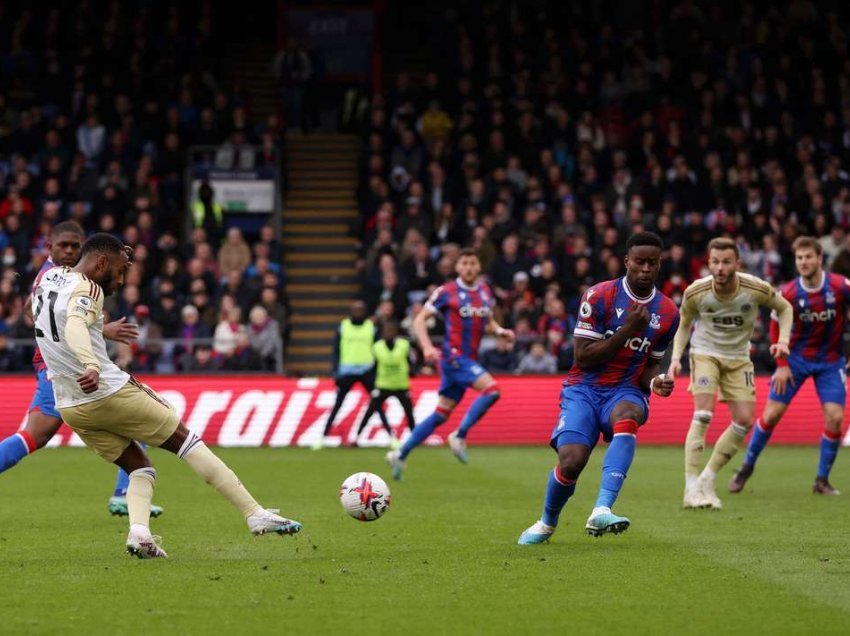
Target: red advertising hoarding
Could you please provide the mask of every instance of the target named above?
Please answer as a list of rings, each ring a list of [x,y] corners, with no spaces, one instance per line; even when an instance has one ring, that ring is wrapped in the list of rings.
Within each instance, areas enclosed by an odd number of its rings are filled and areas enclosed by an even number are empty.
[[[298,379],[264,376],[140,376],[141,380],[153,387],[175,406],[185,423],[210,445],[229,446],[310,446],[322,430],[336,394],[333,381],[328,379]],[[486,445],[545,445],[557,420],[561,377],[499,377],[502,397],[470,434],[470,443]],[[684,441],[693,409],[685,378],[679,378],[675,393],[668,399],[653,397],[649,421],[639,432],[641,444],[680,444]],[[807,383],[800,391],[773,437],[771,444],[816,444],[823,430],[820,408],[812,383]],[[34,378],[6,377],[1,380],[3,399],[0,405],[0,438],[11,434],[23,423],[35,384]],[[358,386],[346,398],[327,445],[334,446],[350,440],[369,400],[365,392]],[[413,379],[412,390],[417,422],[431,413],[436,405],[438,380],[432,376]],[[471,390],[449,422],[438,429],[427,443],[442,444],[474,397]],[[362,445],[385,445],[388,439],[374,416],[360,440]],[[713,442],[729,422],[728,409],[719,405],[708,438]],[[404,427],[403,412],[392,398],[386,405],[388,418],[394,428]],[[50,445],[81,445],[81,441],[64,426]],[[758,379],[759,413],[767,394],[767,377]],[[848,444],[850,436],[845,435],[844,444]]]

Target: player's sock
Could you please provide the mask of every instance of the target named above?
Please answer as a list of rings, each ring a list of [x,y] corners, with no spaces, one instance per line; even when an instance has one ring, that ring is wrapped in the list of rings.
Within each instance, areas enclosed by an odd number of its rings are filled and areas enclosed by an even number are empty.
[[[715,475],[733,458],[738,451],[747,433],[747,429],[739,424],[732,422],[717,440],[707,466]]]
[[[242,484],[236,475],[226,464],[210,451],[197,435],[191,432],[178,452],[178,457],[185,460],[194,471],[209,484],[213,487],[246,517],[262,508]]]
[[[699,474],[702,461],[702,457],[705,446],[706,433],[713,415],[713,411],[701,410],[695,410],[686,439],[685,444],[685,469],[686,487],[690,488],[695,486]]]
[[[551,526],[557,526],[560,513],[569,499],[575,491],[576,483],[575,479],[567,479],[561,474],[558,465],[550,473],[548,479],[543,513],[540,520],[545,524]]]
[[[828,479],[832,467],[837,455],[841,438],[841,434],[836,432],[829,431],[825,429],[820,444],[820,453],[817,478]]]
[[[624,419],[615,423],[613,429],[614,435],[603,461],[602,478],[599,493],[595,504],[595,508],[611,508],[616,500],[624,481],[635,454],[638,423],[631,419]]]
[[[128,516],[131,527],[137,525],[145,527],[149,527],[151,503],[156,476],[156,471],[152,466],[132,471],[129,475],[126,492]]]
[[[404,460],[411,451],[423,442],[432,434],[436,427],[445,422],[451,412],[438,406],[433,413],[420,423],[416,425],[414,429],[400,450],[400,459]]]
[[[461,439],[465,439],[469,431],[475,424],[500,397],[500,392],[497,385],[493,384],[482,392],[480,396],[475,400],[465,414],[456,433],[457,437]]]
[[[754,466],[759,456],[766,446],[769,441],[774,428],[765,427],[760,418],[756,423],[747,450],[745,458],[745,463],[749,465]]]
[[[1,473],[13,467],[23,458],[38,449],[35,441],[27,432],[23,430],[0,441],[0,473]]]
[[[129,476],[124,470],[119,468],[117,474],[116,482],[114,492],[114,497],[121,497],[126,496],[129,484]]]

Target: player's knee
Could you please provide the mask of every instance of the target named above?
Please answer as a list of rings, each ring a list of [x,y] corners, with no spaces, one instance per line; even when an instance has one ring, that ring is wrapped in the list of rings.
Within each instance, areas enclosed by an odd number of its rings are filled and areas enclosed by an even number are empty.
[[[435,414],[439,419],[439,423],[441,423],[448,419],[452,412],[454,406],[438,405],[435,410]]]
[[[497,401],[501,396],[500,388],[496,382],[494,382],[483,389],[481,393],[486,396],[490,396],[493,402]]]
[[[697,422],[703,425],[709,425],[713,416],[713,411],[707,410],[695,410],[693,414],[693,421]]]
[[[830,413],[825,415],[824,424],[824,428],[825,432],[835,433],[840,434],[841,432],[843,421],[843,413]]]
[[[577,480],[587,462],[588,454],[588,450],[581,447],[575,447],[568,449],[562,448],[559,453],[559,458],[558,467],[559,473],[565,480]]]

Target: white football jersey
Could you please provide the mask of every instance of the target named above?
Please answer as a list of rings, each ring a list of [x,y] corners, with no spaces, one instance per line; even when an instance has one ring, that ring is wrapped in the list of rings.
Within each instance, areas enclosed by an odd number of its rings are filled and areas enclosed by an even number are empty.
[[[46,272],[32,294],[32,308],[37,342],[48,369],[48,377],[52,382],[57,408],[70,407],[104,398],[114,393],[126,384],[130,377],[109,359],[103,335],[103,289],[83,275],[66,267],[56,267]],[[85,367],[72,350],[66,339],[65,329],[68,316],[73,313],[86,319],[92,352],[101,368],[98,388],[93,393],[85,394],[77,383],[77,378],[84,373]]]

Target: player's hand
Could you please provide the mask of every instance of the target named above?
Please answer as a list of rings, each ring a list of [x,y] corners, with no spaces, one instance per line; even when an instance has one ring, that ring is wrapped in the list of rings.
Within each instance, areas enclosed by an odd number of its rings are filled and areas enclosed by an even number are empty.
[[[773,389],[777,395],[784,395],[789,383],[793,386],[794,382],[790,367],[786,366],[782,366],[777,368],[772,378]]]
[[[623,326],[629,333],[637,334],[643,331],[647,326],[649,324],[650,316],[646,306],[642,304],[636,304],[629,309],[629,314]]]
[[[668,374],[659,374],[653,378],[652,387],[652,391],[661,397],[666,397],[670,396],[674,388],[674,378]]]
[[[682,370],[682,364],[680,360],[671,360],[668,370],[667,374],[674,378],[680,374]]]
[[[440,353],[438,349],[432,345],[423,347],[423,356],[424,360],[428,363],[433,364],[437,363],[440,359]]]
[[[82,375],[77,378],[77,381],[82,391],[87,394],[94,392],[98,388],[99,382],[99,372],[96,368],[88,367]]]
[[[510,343],[513,343],[515,340],[515,332],[511,329],[504,328],[498,332],[497,336],[506,340]]]
[[[788,357],[790,352],[787,344],[780,343],[776,343],[771,345],[769,350],[774,359],[784,358]]]
[[[106,324],[103,328],[103,332],[104,338],[130,345],[131,342],[139,337],[138,325],[126,322],[126,318],[123,317],[118,320]]]

